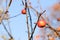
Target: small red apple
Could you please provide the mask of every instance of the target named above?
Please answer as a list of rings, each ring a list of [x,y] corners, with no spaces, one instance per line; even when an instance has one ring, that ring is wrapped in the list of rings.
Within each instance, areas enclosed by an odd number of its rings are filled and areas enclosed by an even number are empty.
[[[38,27],[41,28],[45,27],[46,25],[46,21],[44,20],[39,20],[37,23]]]
[[[26,14],[26,10],[24,8],[21,12],[22,14]]]

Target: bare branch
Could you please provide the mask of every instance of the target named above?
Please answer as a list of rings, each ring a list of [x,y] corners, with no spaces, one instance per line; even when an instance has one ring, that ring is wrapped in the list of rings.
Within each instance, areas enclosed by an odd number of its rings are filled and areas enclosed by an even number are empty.
[[[6,9],[5,13],[7,13],[10,6],[12,2],[12,0],[10,0],[10,1]]]
[[[10,38],[14,38],[12,36],[8,31],[6,27],[2,21],[2,24],[4,28],[10,37]]]
[[[9,19],[19,16],[21,15],[19,14],[16,15],[8,18]]]
[[[34,27],[33,32],[32,31],[31,36],[29,40],[31,40],[32,37],[35,31],[37,24],[38,23],[36,23]],[[46,10],[43,11],[43,12],[39,14],[37,22],[38,22],[40,17],[43,13],[45,13]]]

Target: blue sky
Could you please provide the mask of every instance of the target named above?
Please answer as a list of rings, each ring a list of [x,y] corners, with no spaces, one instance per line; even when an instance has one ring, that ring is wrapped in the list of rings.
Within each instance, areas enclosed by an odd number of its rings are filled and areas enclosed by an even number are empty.
[[[11,5],[9,9],[9,15],[10,17],[15,15],[19,14],[21,15],[14,18],[10,19],[9,18],[11,30],[13,36],[15,40],[27,40],[27,33],[26,20],[26,15],[21,14],[21,10],[25,7],[21,4],[23,3],[21,1],[23,0],[13,0]],[[40,0],[41,5],[43,10],[46,10],[49,11],[46,9],[58,0]],[[37,0],[30,0],[32,4],[33,7],[40,12],[41,12],[39,8],[40,3],[39,5],[37,2]],[[8,35],[4,29],[1,23],[0,28],[0,35],[4,35],[8,37]],[[37,17],[38,16],[34,16],[37,14],[33,14],[36,12],[33,11],[32,13],[32,9],[31,12],[33,23],[33,28],[34,26],[34,22],[36,21]],[[34,35],[39,34],[40,34],[40,29],[37,27],[35,32]],[[7,27],[8,28],[7,22],[8,21],[4,22]],[[56,21],[53,21],[53,23],[56,23]],[[47,14],[49,15],[48,11]],[[38,9],[37,7],[38,5]],[[8,30],[9,30],[10,29],[8,29]],[[2,40],[2,39],[1,38],[1,40]]]

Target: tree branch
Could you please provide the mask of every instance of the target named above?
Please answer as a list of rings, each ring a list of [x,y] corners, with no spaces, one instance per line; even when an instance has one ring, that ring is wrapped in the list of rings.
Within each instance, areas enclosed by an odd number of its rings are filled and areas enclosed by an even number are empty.
[[[10,38],[14,38],[12,36],[8,31],[6,27],[2,21],[2,24],[5,30],[8,34],[10,37]]]
[[[37,24],[38,23],[36,23],[34,27],[34,29],[32,33],[31,32],[31,36],[29,40],[31,40],[32,37],[35,31]],[[43,12],[39,14],[37,22],[38,22],[40,17],[43,13],[45,13],[46,10],[43,11]]]
[[[5,14],[7,13],[10,6],[12,2],[12,0],[10,0],[10,1],[6,9]]]

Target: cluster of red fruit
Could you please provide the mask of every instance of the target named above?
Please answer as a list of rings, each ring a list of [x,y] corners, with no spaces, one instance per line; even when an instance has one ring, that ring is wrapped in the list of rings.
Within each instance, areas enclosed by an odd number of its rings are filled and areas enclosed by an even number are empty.
[[[37,26],[40,28],[42,28],[46,26],[46,21],[44,20],[40,20],[37,22]],[[24,8],[21,12],[22,14],[26,14],[26,10]]]

